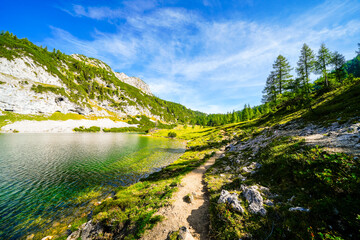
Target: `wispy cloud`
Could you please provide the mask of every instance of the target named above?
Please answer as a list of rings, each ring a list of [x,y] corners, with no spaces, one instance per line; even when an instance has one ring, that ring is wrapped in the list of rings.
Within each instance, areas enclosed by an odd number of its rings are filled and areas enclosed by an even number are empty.
[[[355,46],[356,42],[348,42],[344,45],[344,39],[354,39],[360,35],[360,18],[349,19],[348,16],[355,16],[360,9],[360,4],[357,0],[337,1],[330,0],[299,15],[290,15],[282,22],[271,22],[251,21],[244,19],[224,19],[216,21],[209,21],[199,13],[181,8],[159,8],[156,1],[152,1],[147,4],[136,6],[129,1],[122,8],[112,9],[105,7],[86,7],[78,5],[74,5],[70,12],[74,16],[88,17],[96,20],[120,18],[126,20],[124,24],[118,26],[119,32],[109,34],[94,29],[93,40],[82,40],[61,29],[53,28],[54,38],[46,40],[46,44],[65,47],[67,51],[84,53],[108,62],[116,70],[143,77],[144,81],[149,83],[153,92],[163,98],[184,104],[191,108],[207,112],[224,112],[241,107],[246,103],[256,104],[260,103],[262,89],[273,62],[278,54],[286,55],[294,67],[298,57],[301,46],[306,41],[315,51],[323,41],[333,50],[337,50],[346,54],[352,54],[348,49],[351,43]],[[203,1],[204,6],[218,4],[218,1]],[[353,55],[346,55],[347,59]]]

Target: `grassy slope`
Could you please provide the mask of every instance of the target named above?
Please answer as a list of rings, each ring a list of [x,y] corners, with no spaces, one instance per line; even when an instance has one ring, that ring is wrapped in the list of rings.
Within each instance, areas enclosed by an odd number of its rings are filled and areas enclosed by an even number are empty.
[[[219,128],[190,128],[184,129],[179,127],[175,130],[178,134],[178,138],[188,141],[187,147],[190,148],[176,161],[160,171],[137,183],[130,186],[117,189],[114,197],[105,199],[99,206],[94,207],[99,200],[97,194],[94,198],[90,197],[92,193],[79,197],[79,207],[86,205],[89,207],[82,207],[83,214],[78,214],[78,216],[72,216],[66,219],[61,219],[59,225],[35,234],[35,239],[40,239],[45,236],[50,235],[55,236],[59,239],[65,239],[67,229],[74,231],[83,223],[88,220],[87,213],[90,209],[94,209],[92,219],[102,225],[108,233],[107,236],[116,237],[123,239],[136,239],[140,237],[146,229],[152,228],[156,222],[162,220],[157,216],[152,216],[159,208],[169,203],[171,196],[177,189],[177,185],[180,183],[182,176],[196,168],[209,158],[219,147],[228,142],[224,141]],[[159,130],[154,137],[167,136],[168,130]]]
[[[211,218],[211,234],[214,239],[245,239],[250,234],[256,239],[265,239],[271,233],[270,239],[347,239],[350,232],[354,238],[359,237],[360,195],[358,184],[360,179],[359,164],[350,156],[343,154],[329,154],[320,149],[306,146],[301,140],[289,137],[275,139],[252,160],[263,164],[261,170],[246,181],[247,185],[258,184],[269,187],[271,192],[279,195],[275,202],[284,202],[285,204],[267,208],[268,214],[264,217],[256,216],[246,213],[242,215],[232,211],[230,207],[224,204],[216,204],[221,188],[240,193],[239,188],[242,182],[226,173],[221,174],[221,168],[230,164],[229,159],[235,153],[227,153],[225,157],[217,160],[214,166],[207,171],[205,179],[208,185],[211,202],[210,214]],[[265,127],[281,124],[301,118],[304,125],[315,120],[317,124],[327,125],[340,117],[342,122],[359,115],[360,107],[357,103],[360,95],[360,89],[357,81],[354,85],[341,88],[315,99],[313,111],[301,109],[297,110],[279,109],[277,113],[256,120],[210,128],[186,128],[180,127],[170,130],[161,130],[153,134],[156,137],[166,137],[170,131],[175,132],[178,138],[188,141],[188,149],[182,157],[161,171],[136,184],[116,190],[115,197],[107,199],[95,208],[93,218],[95,222],[100,222],[112,237],[119,237],[125,239],[137,239],[148,229],[162,219],[153,215],[161,206],[168,203],[183,175],[202,164],[212,153],[232,140],[245,141],[261,133]],[[54,235],[64,239],[69,219],[67,219],[59,226],[37,235],[38,238],[48,235]],[[297,196],[291,205],[310,207],[311,213],[288,212],[290,204],[286,201],[294,195]],[[87,220],[86,215],[72,220],[71,230],[74,230]],[[248,148],[241,153],[246,159],[252,155]],[[220,171],[213,173],[214,168],[220,169]],[[242,201],[246,210],[246,201]]]
[[[268,146],[261,149],[258,154],[252,157],[250,149],[246,149],[240,153],[227,153],[225,157],[218,160],[212,168],[206,173],[206,181],[208,185],[212,204],[210,210],[211,217],[212,235],[214,239],[352,239],[360,239],[360,187],[360,164],[351,156],[344,154],[333,154],[325,152],[320,148],[306,146],[303,141],[292,137],[279,137],[271,142]],[[290,110],[280,109],[276,114],[270,115],[255,122],[240,127],[245,132],[237,137],[237,141],[245,141],[253,136],[261,134],[263,127],[276,125],[300,118],[303,125],[310,122],[326,126],[330,123],[336,121],[345,122],[354,117],[360,117],[360,89],[359,81],[350,86],[341,88],[317,98],[313,101],[313,110]],[[226,189],[233,192],[241,193],[240,184],[252,185],[257,184],[270,188],[271,192],[280,195],[273,200],[277,204],[273,207],[267,207],[268,213],[265,218],[247,213],[242,215],[233,211],[230,206],[216,203],[222,189]],[[256,161],[263,165],[259,171],[243,182],[238,177],[224,172],[224,177],[220,177],[222,166],[231,166],[230,158],[240,154],[244,160],[253,157],[250,161]],[[289,212],[288,209],[294,206],[300,206],[310,208],[311,212]],[[247,201],[242,197],[243,208],[247,209]],[[294,195],[296,199],[291,202],[287,201]],[[220,169],[220,172],[213,173],[213,169]],[[235,128],[228,128],[228,131],[233,132]]]

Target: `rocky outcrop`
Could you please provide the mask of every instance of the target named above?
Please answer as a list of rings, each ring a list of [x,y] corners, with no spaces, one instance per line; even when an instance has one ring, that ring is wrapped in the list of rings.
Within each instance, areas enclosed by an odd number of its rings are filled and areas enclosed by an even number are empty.
[[[102,228],[99,224],[94,224],[91,220],[81,225],[80,229],[72,233],[68,236],[67,240],[76,240],[80,238],[82,240],[88,240],[95,239],[95,238],[103,233],[103,229]]]
[[[143,92],[149,95],[153,95],[151,92],[150,87],[143,81],[139,78],[135,77],[130,77],[123,73],[114,72],[115,76],[121,81],[135,87],[139,89]]]
[[[267,211],[266,210],[263,206],[263,199],[258,189],[259,189],[256,185],[248,187],[244,185],[241,186],[241,187],[243,195],[247,200],[249,204],[249,208],[248,206],[249,212],[250,212],[254,214],[259,214],[263,216],[265,216]]]
[[[222,190],[221,193],[219,200],[218,198],[218,203],[225,203],[230,204],[233,209],[238,212],[243,213],[244,211],[244,210],[241,205],[239,200],[238,195],[237,193],[233,193],[231,194],[227,191],[226,190]]]

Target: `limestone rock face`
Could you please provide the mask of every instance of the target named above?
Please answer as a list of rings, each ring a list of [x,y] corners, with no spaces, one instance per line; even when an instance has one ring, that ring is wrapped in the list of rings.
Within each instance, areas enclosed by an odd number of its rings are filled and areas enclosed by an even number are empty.
[[[5,58],[0,58],[0,75],[2,75],[2,78],[7,77],[20,80],[26,81],[31,81],[45,84],[54,85],[60,87],[64,86],[64,85],[59,78],[51,74],[47,71],[46,66],[42,66],[34,62],[31,58],[27,56],[23,56],[22,58],[16,58],[11,61]]]
[[[227,191],[222,189],[220,197],[218,201],[218,203],[227,203],[231,205],[233,209],[241,213],[245,212],[244,211],[240,203],[240,201],[238,198],[238,194],[235,193],[231,194]]]
[[[150,88],[146,83],[139,78],[135,77],[130,77],[123,73],[114,72],[115,76],[121,81],[135,87],[139,89],[145,93],[149,95],[152,95]]]
[[[33,86],[41,86],[45,88],[61,89],[68,94],[72,92],[77,93],[75,89],[68,89],[64,82],[57,76],[48,71],[47,67],[36,62],[29,56],[22,55],[21,57],[17,57],[12,60],[0,57],[0,80],[3,84],[0,84],[0,111],[9,111],[22,114],[51,114],[55,112],[68,113],[78,113],[82,115],[91,115],[104,117],[111,116],[113,112],[120,117],[140,115],[144,115],[160,120],[160,116],[153,115],[148,107],[137,104],[137,100],[127,96],[125,92],[120,89],[113,84],[107,83],[96,76],[88,81],[93,81],[108,89],[120,91],[124,98],[113,95],[109,96],[122,107],[119,109],[113,103],[107,100],[98,100],[82,99],[77,102],[71,101],[68,97],[54,91],[47,90],[39,92],[35,92]],[[139,78],[133,77],[129,77],[123,73],[116,73],[107,65],[101,61],[96,59],[88,58],[82,55],[73,54],[72,57],[77,60],[89,65],[105,69],[110,73],[114,73],[119,80],[137,88],[147,95],[152,95],[149,86]],[[61,68],[68,69],[66,62],[60,62]],[[132,100],[129,104],[128,100]]]

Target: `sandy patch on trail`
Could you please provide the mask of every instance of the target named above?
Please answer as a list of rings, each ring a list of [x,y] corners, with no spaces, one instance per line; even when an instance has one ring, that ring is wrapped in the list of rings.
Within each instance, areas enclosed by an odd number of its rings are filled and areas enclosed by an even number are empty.
[[[217,152],[215,156],[210,158],[208,161],[198,168],[186,175],[182,180],[178,192],[175,193],[173,197],[173,204],[165,207],[159,210],[158,214],[164,216],[165,220],[156,225],[152,230],[146,232],[142,240],[162,240],[166,239],[169,233],[175,231],[179,230],[180,227],[184,226],[188,228],[195,239],[208,239],[209,227],[209,202],[208,197],[206,194],[206,187],[203,181],[204,174],[209,167],[215,163],[215,160],[224,152]],[[188,194],[194,194],[194,200],[190,203],[185,202],[184,197]]]
[[[130,124],[123,122],[116,122],[109,119],[100,119],[96,120],[77,120],[55,121],[51,120],[43,121],[30,121],[28,120],[15,122],[11,124],[6,125],[1,128],[1,132],[11,132],[14,130],[24,133],[69,133],[73,132],[73,129],[77,127],[83,126],[86,128],[93,126],[97,126],[101,128],[110,128],[133,127],[137,127],[137,124]]]

